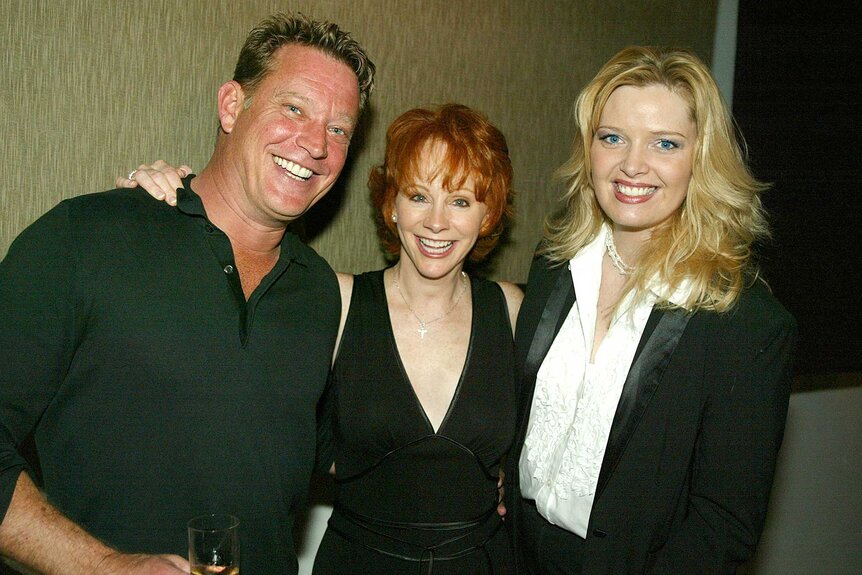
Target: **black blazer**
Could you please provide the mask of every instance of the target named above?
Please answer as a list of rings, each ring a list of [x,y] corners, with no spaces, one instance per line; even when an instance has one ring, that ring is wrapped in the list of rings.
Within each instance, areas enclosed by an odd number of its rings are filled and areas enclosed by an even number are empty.
[[[734,573],[737,565],[750,558],[762,530],[777,453],[781,442],[790,392],[792,354],[796,343],[796,322],[759,281],[742,295],[737,305],[727,313],[652,311],[626,380],[611,429],[588,527],[583,574],[589,575]],[[507,463],[507,521],[517,544],[520,498],[518,463],[523,445],[538,369],[576,298],[568,265],[553,267],[540,256],[533,263],[516,330],[516,364],[519,386],[519,420],[515,443]]]

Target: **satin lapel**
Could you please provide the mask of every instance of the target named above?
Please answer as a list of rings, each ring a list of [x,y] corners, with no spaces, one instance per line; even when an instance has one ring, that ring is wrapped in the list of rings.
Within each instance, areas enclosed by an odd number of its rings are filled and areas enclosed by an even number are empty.
[[[555,337],[565,316],[575,301],[575,295],[569,265],[544,275],[541,280],[529,285],[527,297],[530,298],[530,289],[541,288],[553,283],[545,298],[540,317],[534,330],[530,331],[527,325],[527,319],[519,316],[518,329],[526,328],[523,335],[519,334],[516,340],[516,349],[520,341],[529,340],[529,348],[522,364],[518,365],[519,397],[519,412],[516,436],[506,464],[507,470],[506,480],[509,486],[505,490],[509,508],[508,523],[514,539],[518,537],[518,524],[521,520],[519,510],[521,506],[519,461],[526,434],[537,372]],[[529,314],[531,319],[537,315],[537,311]],[[520,312],[524,313],[525,308],[523,305]],[[520,560],[516,554],[516,561]],[[538,299],[542,300],[541,294]]]
[[[596,499],[600,496],[610,476],[616,467],[628,441],[635,430],[655,391],[691,316],[679,309],[666,311],[652,311],[654,317],[656,313],[661,316],[656,325],[650,321],[655,327],[651,334],[646,329],[643,337],[647,339],[632,365],[625,382],[612,425],[596,489]]]
[[[535,329],[529,351],[526,358],[522,373],[522,381],[527,384],[524,388],[529,388],[531,395],[537,373],[546,355],[558,332],[563,314],[567,313],[574,301],[575,297],[569,266],[562,266],[557,274],[556,280],[543,310],[540,320]]]

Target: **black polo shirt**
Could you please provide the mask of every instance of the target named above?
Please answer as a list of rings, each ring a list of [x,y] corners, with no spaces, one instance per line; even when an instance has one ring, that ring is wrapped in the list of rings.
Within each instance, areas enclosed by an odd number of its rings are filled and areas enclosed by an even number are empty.
[[[18,473],[25,465],[15,447],[34,429],[47,494],[52,503],[94,535],[125,551],[187,554],[186,522],[194,515],[229,511],[241,520],[243,571],[255,575],[294,573],[297,569],[291,533],[295,508],[307,490],[315,453],[315,406],[324,388],[338,325],[340,302],[336,277],[327,262],[289,233],[283,238],[279,262],[245,302],[228,238],[207,219],[200,200],[186,183],[176,208],[154,201],[140,190],[117,190],[65,200],[20,234],[0,266],[0,514],[7,509]]]

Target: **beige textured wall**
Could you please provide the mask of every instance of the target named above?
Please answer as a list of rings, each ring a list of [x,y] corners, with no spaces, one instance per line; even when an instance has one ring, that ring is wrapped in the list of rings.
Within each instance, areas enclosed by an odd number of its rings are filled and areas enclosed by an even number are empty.
[[[305,226],[312,244],[340,270],[357,272],[381,266],[383,260],[377,245],[365,184],[368,171],[381,157],[385,127],[399,113],[412,106],[457,100],[484,111],[507,135],[515,168],[517,224],[486,272],[490,277],[525,281],[532,250],[541,233],[541,222],[560,190],[550,175],[565,158],[572,133],[570,106],[581,86],[612,53],[630,43],[688,45],[710,61],[717,0],[344,0],[280,2],[257,0],[0,0],[0,257],[20,230],[63,198],[110,188],[114,178],[140,163],[161,158],[202,168],[210,153],[215,131],[214,92],[229,77],[244,35],[257,21],[276,10],[294,10],[333,20],[352,33],[369,51],[379,68],[378,85],[361,139],[352,145],[352,160],[338,185]]]

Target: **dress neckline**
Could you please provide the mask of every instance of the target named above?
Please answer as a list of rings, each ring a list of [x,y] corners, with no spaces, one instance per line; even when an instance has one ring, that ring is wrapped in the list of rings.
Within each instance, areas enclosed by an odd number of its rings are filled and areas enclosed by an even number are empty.
[[[475,319],[476,311],[476,292],[474,278],[469,275],[471,307],[471,319],[470,332],[466,354],[454,392],[439,427],[435,429],[408,375],[399,350],[393,327],[387,299],[384,278],[385,269],[380,271],[379,278],[379,285],[382,295],[382,305],[386,314],[387,336],[391,344],[392,350],[401,375],[401,379],[407,389],[407,393],[411,396],[429,432],[434,435],[440,435],[452,417],[462,389],[474,346],[474,341],[476,325]]]

